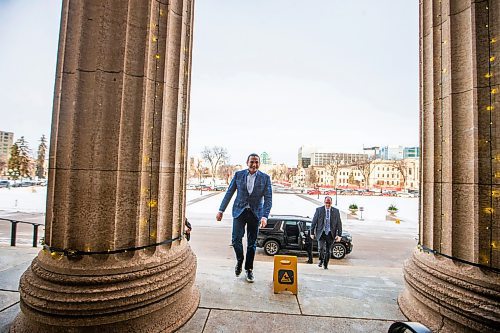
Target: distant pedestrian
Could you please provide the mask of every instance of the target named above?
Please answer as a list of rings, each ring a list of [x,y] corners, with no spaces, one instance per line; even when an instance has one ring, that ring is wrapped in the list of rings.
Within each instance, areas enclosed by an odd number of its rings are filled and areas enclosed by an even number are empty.
[[[186,241],[190,241],[190,236],[192,229],[192,227],[190,223],[186,217],[185,219],[185,231],[184,231],[186,239],[188,240]]]
[[[263,228],[267,225],[267,221],[272,205],[272,189],[270,177],[266,174],[258,170],[260,163],[260,157],[256,154],[250,154],[247,159],[247,163],[248,169],[236,172],[221,203],[219,210],[216,216],[216,221],[221,221],[225,210],[236,190],[237,194],[232,207],[233,224],[232,235],[232,243],[235,253],[237,261],[235,269],[235,276],[241,275],[244,258],[242,239],[245,233],[245,225],[247,229],[247,247],[245,264],[246,278],[248,282],[254,282],[253,265],[256,248],[256,243],[259,226]]]
[[[318,240],[319,254],[320,256],[318,266],[328,270],[328,264],[329,262],[331,249],[334,241],[340,241],[342,233],[342,225],[339,210],[331,206],[332,204],[332,199],[330,196],[326,196],[324,200],[324,206],[317,208],[312,221],[311,230],[311,237],[312,239],[316,238]]]

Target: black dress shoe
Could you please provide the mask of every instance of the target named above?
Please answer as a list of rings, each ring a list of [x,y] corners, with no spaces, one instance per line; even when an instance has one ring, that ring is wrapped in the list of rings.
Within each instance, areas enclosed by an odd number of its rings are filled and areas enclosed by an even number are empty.
[[[237,262],[237,265],[235,267],[235,273],[236,277],[239,277],[242,271],[242,262]]]
[[[312,264],[313,262],[313,260],[311,259],[307,261],[307,264]]]
[[[320,260],[318,264],[318,267],[322,267],[323,265],[323,261]]]
[[[251,283],[255,282],[254,281],[254,277],[253,272],[251,269],[246,271],[246,280]]]
[[[324,269],[327,270],[328,268],[327,264],[326,266],[325,264]]]

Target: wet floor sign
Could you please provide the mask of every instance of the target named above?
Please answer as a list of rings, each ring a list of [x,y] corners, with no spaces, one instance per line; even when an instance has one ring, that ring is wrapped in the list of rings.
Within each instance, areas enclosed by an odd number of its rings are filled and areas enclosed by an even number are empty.
[[[274,274],[273,278],[274,284],[274,293],[278,293],[284,291],[288,291],[296,295],[298,290],[297,287],[297,256],[274,255]]]

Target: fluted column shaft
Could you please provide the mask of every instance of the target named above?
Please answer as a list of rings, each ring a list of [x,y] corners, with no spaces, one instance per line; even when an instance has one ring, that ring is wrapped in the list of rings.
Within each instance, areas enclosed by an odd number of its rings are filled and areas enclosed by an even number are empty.
[[[463,0],[422,0],[420,6],[420,133],[422,153],[420,219],[420,242],[423,247],[444,255],[430,255],[418,252],[407,262],[405,269],[406,289],[400,298],[400,307],[409,318],[425,322],[436,331],[485,331],[499,325],[499,303],[500,289],[498,272],[500,261],[498,246],[500,231],[500,104],[499,94],[500,60],[500,1],[496,0],[474,2]]]
[[[64,326],[81,327],[82,331],[108,331],[161,332],[174,329],[188,319],[196,308],[199,297],[193,286],[196,265],[194,256],[182,237],[185,208],[184,189],[186,174],[193,8],[193,0],[97,0],[79,1],[65,0],[63,4],[53,112],[45,238],[46,250],[40,253],[20,281],[22,313],[12,331],[31,331],[36,328],[64,331]],[[175,241],[158,246],[152,245],[171,239]],[[45,298],[57,300],[47,306]],[[97,252],[111,254],[88,254]]]

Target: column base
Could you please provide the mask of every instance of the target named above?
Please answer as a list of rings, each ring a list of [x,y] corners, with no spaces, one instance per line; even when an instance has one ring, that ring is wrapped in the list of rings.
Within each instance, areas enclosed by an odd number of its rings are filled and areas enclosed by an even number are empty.
[[[398,301],[399,306],[404,315],[412,321],[417,321],[427,326],[434,332],[499,332],[500,322],[500,287],[498,274],[488,271],[483,271],[476,267],[460,263],[456,263],[449,259],[422,252],[416,250],[411,258],[407,260],[404,267],[405,289],[399,296]]]
[[[196,258],[188,245],[184,242],[180,245],[163,252],[159,248],[153,262],[162,262],[157,265],[143,265],[145,260],[138,260],[137,270],[131,271],[128,265],[127,272],[104,275],[72,275],[70,270],[65,275],[48,270],[41,263],[37,257],[21,278],[20,285],[21,300],[20,305],[22,311],[11,326],[10,332],[27,332],[34,333],[51,332],[55,333],[72,332],[106,333],[111,332],[173,332],[189,320],[198,307],[200,295],[194,284],[196,269]]]

